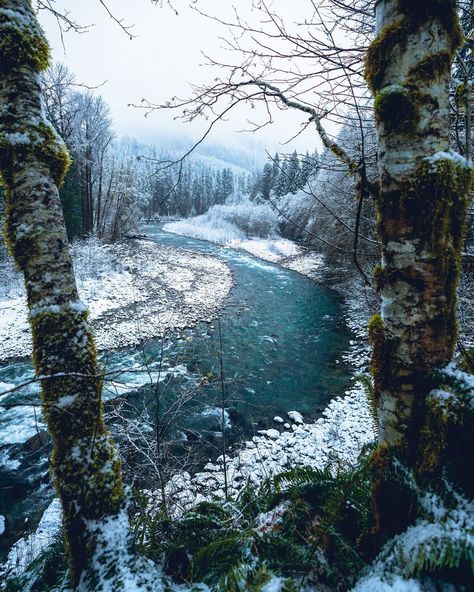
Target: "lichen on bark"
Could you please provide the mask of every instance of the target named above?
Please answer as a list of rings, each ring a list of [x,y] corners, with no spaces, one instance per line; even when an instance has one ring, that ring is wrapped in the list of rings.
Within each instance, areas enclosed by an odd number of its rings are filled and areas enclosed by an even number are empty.
[[[434,417],[442,430],[444,416],[436,412],[429,394],[437,387],[436,372],[451,360],[457,335],[456,294],[467,205],[473,181],[472,164],[450,150],[450,117],[448,92],[452,58],[462,39],[454,0],[427,2],[423,0],[380,0],[376,3],[377,36],[366,54],[366,79],[375,99],[374,105],[378,137],[378,166],[381,191],[376,203],[379,239],[382,245],[382,264],[375,269],[376,282],[382,301],[381,315],[372,320],[369,333],[373,346],[372,369],[379,408],[379,442],[387,452],[383,459],[394,458],[413,468],[420,479],[440,474],[450,440],[441,438],[437,442],[433,427]],[[377,529],[391,531],[390,509],[380,501],[391,487],[390,477],[384,482],[382,469],[373,483]]]
[[[87,525],[118,515],[123,505],[123,488],[117,451],[103,424],[101,398],[102,376],[87,315],[87,308],[80,302],[75,281],[58,190],[70,163],[69,156],[64,144],[44,115],[39,72],[48,66],[49,47],[28,0],[0,0],[0,171],[7,204],[5,216],[5,237],[16,263],[24,275],[32,334],[35,372],[41,379],[43,410],[53,445],[51,466],[54,484],[62,503],[65,537],[68,545],[73,583],[77,584],[96,551],[96,529],[90,530]]]

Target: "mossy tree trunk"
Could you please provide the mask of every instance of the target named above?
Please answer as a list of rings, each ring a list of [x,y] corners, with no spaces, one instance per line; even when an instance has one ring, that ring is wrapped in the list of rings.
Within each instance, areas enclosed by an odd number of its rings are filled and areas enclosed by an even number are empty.
[[[7,200],[6,239],[17,265],[24,274],[34,351],[34,363],[37,376],[41,377],[43,411],[53,443],[52,470],[55,485],[63,506],[64,524],[75,584],[95,552],[95,533],[97,522],[117,514],[122,506],[123,492],[118,454],[106,431],[102,420],[100,371],[86,308],[79,300],[67,239],[58,189],[69,167],[69,157],[64,144],[44,116],[39,72],[47,67],[49,60],[49,47],[28,0],[0,0],[0,168]]]
[[[378,158],[380,193],[377,205],[378,230],[382,248],[382,262],[374,274],[382,301],[381,313],[371,320],[369,331],[373,346],[372,364],[380,427],[379,449],[374,456],[374,501],[378,531],[388,536],[403,529],[413,517],[408,499],[402,517],[393,507],[401,508],[400,493],[382,477],[393,454],[415,470],[422,479],[432,476],[440,469],[440,460],[433,451],[440,447],[429,442],[441,436],[429,430],[429,394],[436,385],[433,376],[434,370],[444,367],[452,358],[457,335],[456,320],[456,289],[460,267],[460,259],[468,196],[472,178],[471,164],[450,150],[450,123],[448,88],[453,57],[462,40],[455,0],[379,0],[375,2],[377,35],[366,55],[366,78],[375,98],[374,105],[378,136]]]

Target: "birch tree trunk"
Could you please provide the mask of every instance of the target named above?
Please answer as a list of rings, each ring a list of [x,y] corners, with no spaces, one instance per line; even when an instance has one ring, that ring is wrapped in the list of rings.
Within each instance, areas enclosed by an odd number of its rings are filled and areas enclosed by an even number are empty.
[[[373,458],[375,476],[373,486],[377,528],[388,536],[404,529],[413,517],[413,508],[383,476],[393,454],[415,470],[419,478],[433,477],[441,469],[440,433],[436,433],[430,419],[429,394],[436,385],[433,376],[434,370],[444,367],[452,358],[457,335],[456,314],[456,293],[467,204],[472,178],[471,163],[450,150],[450,123],[448,87],[453,56],[463,40],[454,0],[379,0],[375,2],[377,36],[366,54],[366,79],[375,97],[374,107],[378,134],[378,159],[380,191],[377,207],[379,237],[382,244],[382,264],[374,271],[382,302],[381,313],[371,320],[369,332],[373,345],[372,367],[380,426],[379,447]]]
[[[18,266],[24,275],[33,341],[33,359],[37,376],[42,378],[42,407],[53,443],[52,470],[55,486],[63,507],[64,524],[74,584],[78,582],[96,549],[94,529],[98,522],[117,515],[124,501],[118,454],[104,427],[102,416],[100,371],[86,307],[79,299],[69,251],[58,190],[70,163],[66,147],[45,117],[39,73],[47,67],[49,59],[49,47],[28,0],[0,0],[0,170],[6,193],[7,206],[5,231],[7,242]]]

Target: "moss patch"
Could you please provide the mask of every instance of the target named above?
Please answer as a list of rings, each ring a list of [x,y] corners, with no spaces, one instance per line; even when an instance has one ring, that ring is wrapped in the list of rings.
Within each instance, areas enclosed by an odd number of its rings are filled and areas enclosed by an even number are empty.
[[[38,71],[43,71],[48,68],[50,61],[50,50],[49,45],[41,28],[36,20],[30,19],[22,13],[18,13],[18,18],[15,18],[14,14],[6,14],[0,11],[0,71],[5,72],[15,67],[24,66],[29,66]],[[25,23],[29,20],[29,24]]]
[[[441,75],[449,71],[452,59],[452,55],[446,51],[441,51],[431,55],[420,62],[416,66],[409,70],[408,77],[411,84],[414,87],[422,81],[432,81],[436,79]]]
[[[370,367],[374,380],[374,399],[378,401],[382,391],[390,385],[396,370],[396,366],[394,356],[396,350],[397,340],[389,334],[383,323],[380,312],[371,318],[369,322],[368,329],[369,340],[373,349]]]
[[[387,65],[387,56],[391,54],[399,44],[402,48],[406,43],[408,36],[405,19],[402,15],[397,21],[390,25],[383,27],[379,34],[369,47],[365,56],[365,78],[370,90],[375,94],[377,90],[381,87],[385,74],[385,69]]]
[[[53,178],[58,187],[62,185],[71,163],[70,155],[64,143],[51,125],[44,122],[34,125],[17,125],[8,126],[2,121],[0,128],[0,168],[2,176],[7,184],[12,184],[12,171],[17,168],[19,163],[23,163],[31,156],[38,158],[49,167]]]
[[[464,38],[457,13],[455,0],[398,0],[401,15],[395,22],[382,28],[376,38],[368,48],[365,58],[365,77],[370,90],[375,94],[382,87],[389,58],[399,45],[402,51],[406,46],[409,36],[412,34],[426,22],[432,20],[439,20],[448,33],[450,40],[449,51],[440,52],[417,65],[409,75],[413,78],[418,76],[425,80],[429,79],[432,73],[438,74],[449,66],[457,49],[463,42]]]
[[[374,104],[374,112],[377,123],[383,123],[387,131],[408,132],[414,128],[418,120],[417,111],[413,94],[405,87],[398,85],[391,85],[383,88],[376,94]]]

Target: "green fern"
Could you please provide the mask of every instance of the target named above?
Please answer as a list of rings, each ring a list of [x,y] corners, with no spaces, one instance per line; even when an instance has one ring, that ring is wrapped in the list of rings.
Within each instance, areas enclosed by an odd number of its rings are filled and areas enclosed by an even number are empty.
[[[200,581],[212,584],[243,561],[249,555],[251,543],[251,539],[246,532],[234,531],[221,536],[206,546],[199,549],[192,559],[192,575],[193,581]]]
[[[262,592],[265,586],[269,584],[275,576],[271,573],[265,565],[260,566],[256,568],[245,564],[241,564],[233,568],[233,569],[221,579],[217,587],[215,588],[216,592]],[[297,592],[297,588],[291,580],[282,578],[278,578],[279,589],[273,588],[276,592]]]
[[[64,541],[62,535],[58,535],[53,541],[28,567],[25,573],[18,577],[12,577],[6,580],[4,588],[5,592],[57,592],[70,589],[70,583],[68,577],[68,563],[65,552]]]
[[[379,430],[378,407],[373,383],[372,378],[365,374],[360,374],[355,376],[355,380],[361,384],[366,395],[367,401],[368,401],[372,419],[373,430],[377,440],[379,436]]]

